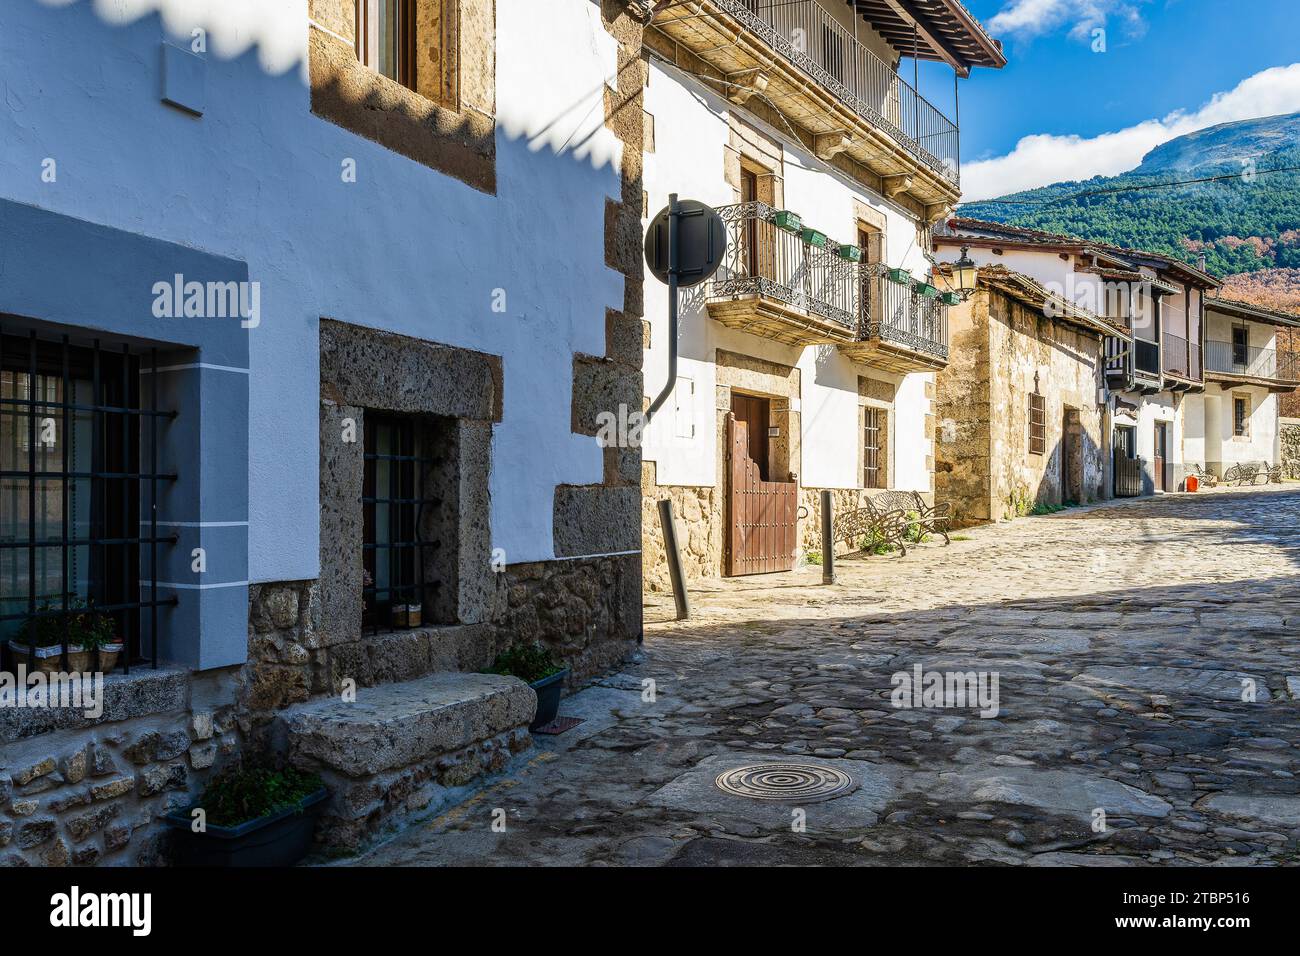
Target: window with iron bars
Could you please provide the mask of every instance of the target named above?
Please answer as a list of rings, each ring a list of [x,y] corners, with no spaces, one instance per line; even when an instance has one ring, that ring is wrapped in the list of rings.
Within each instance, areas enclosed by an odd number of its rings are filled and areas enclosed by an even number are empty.
[[[876,489],[885,487],[886,481],[885,457],[883,452],[881,438],[885,411],[872,407],[865,407],[864,412],[864,488]]]
[[[426,551],[440,545],[426,535],[432,511],[442,500],[429,494],[429,474],[436,463],[426,421],[418,417],[366,412],[364,428],[365,436],[363,493],[364,539],[363,625],[376,629],[416,627],[434,620],[429,598],[437,583],[430,583],[426,571]]]
[[[158,535],[156,508],[160,482],[175,481],[176,475],[158,473],[158,421],[175,417],[175,412],[157,409],[157,350],[148,352],[149,405],[141,407],[141,356],[127,348],[71,345],[67,334],[56,340],[0,329],[0,636],[11,651],[13,663],[49,670],[100,669],[117,648],[115,666],[125,670],[143,661],[157,666],[158,608],[176,604],[176,596],[158,597],[159,547],[175,544],[175,534]],[[150,647],[142,646],[146,622]]]

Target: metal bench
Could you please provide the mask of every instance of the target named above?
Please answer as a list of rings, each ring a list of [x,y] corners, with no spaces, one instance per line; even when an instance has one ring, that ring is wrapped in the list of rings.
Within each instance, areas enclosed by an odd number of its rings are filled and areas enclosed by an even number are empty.
[[[1228,484],[1245,485],[1282,483],[1283,469],[1281,465],[1271,465],[1266,462],[1244,462],[1231,465],[1224,474],[1224,481]]]
[[[1196,478],[1201,485],[1208,488],[1213,488],[1218,486],[1220,480],[1218,476],[1206,469],[1198,463],[1192,463],[1192,476]]]
[[[883,491],[863,495],[863,507],[845,512],[835,517],[832,531],[834,541],[842,542],[859,551],[873,546],[886,545],[897,547],[905,557],[907,542],[916,543],[927,534],[941,534],[946,544],[950,544],[949,529],[951,518],[951,505],[945,502],[930,507],[918,492]]]
[[[1242,486],[1255,484],[1257,478],[1260,472],[1259,466],[1254,463],[1235,463],[1225,471],[1223,480],[1226,484]]]

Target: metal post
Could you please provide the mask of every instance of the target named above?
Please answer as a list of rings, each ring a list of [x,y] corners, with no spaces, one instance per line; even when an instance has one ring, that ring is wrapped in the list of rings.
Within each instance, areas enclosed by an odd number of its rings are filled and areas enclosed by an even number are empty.
[[[676,620],[687,620],[690,615],[689,599],[684,582],[684,577],[678,545],[674,520],[672,503],[670,499],[663,499],[658,502],[658,507],[664,542],[676,607]]]
[[[679,303],[678,296],[680,262],[680,210],[677,192],[669,195],[670,218],[669,223],[669,254],[668,287],[669,308],[668,323],[668,376],[664,388],[652,402],[644,414],[644,419],[647,424],[673,391],[677,380]]]
[[[835,580],[834,567],[833,508],[830,490],[821,490],[820,495],[822,554],[822,584],[833,584]]]

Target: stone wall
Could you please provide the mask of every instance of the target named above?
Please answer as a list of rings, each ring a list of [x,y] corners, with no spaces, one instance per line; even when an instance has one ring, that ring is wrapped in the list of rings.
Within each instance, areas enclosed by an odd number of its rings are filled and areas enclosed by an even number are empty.
[[[713,517],[723,513],[720,489],[710,486],[662,486],[655,483],[656,463],[647,461],[643,466],[642,507],[642,546],[644,585],[648,591],[672,591],[657,502],[666,498],[672,500],[680,554],[688,587],[706,578],[720,576],[722,555],[722,524]]]
[[[192,680],[187,671],[161,668],[105,678],[106,707],[101,719],[49,731],[43,722],[68,719],[67,711],[6,709],[0,733],[0,866],[49,865],[156,865],[167,860],[166,832],[160,818],[170,810],[189,806],[213,772],[239,758],[240,738],[233,713],[229,671],[210,672]]]
[[[937,499],[952,505],[955,526],[962,527],[994,520],[990,485],[992,441],[990,429],[992,417],[990,406],[989,295],[982,290],[967,302],[949,309],[950,361],[936,376],[937,410],[935,481]]]
[[[1281,463],[1283,467],[1285,476],[1294,479],[1300,479],[1300,418],[1282,418],[1279,422],[1281,453]]]
[[[936,498],[954,503],[955,527],[1014,517],[1018,509],[1070,501],[1089,502],[1105,496],[1105,467],[1108,451],[1096,398],[1099,381],[1099,337],[1094,333],[1047,316],[996,291],[983,289],[967,304],[950,310],[951,362],[938,376]],[[1029,400],[1035,390],[1045,398],[1045,453],[1033,455],[1029,448]]]

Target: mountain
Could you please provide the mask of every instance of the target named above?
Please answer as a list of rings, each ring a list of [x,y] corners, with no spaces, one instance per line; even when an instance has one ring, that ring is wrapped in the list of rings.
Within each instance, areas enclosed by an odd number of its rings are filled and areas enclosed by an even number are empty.
[[[1220,276],[1276,269],[1300,270],[1300,113],[1223,124],[1182,136],[1150,150],[1137,168],[1116,176],[1060,183],[960,207],[963,215],[1170,254],[1193,263],[1204,253],[1209,271]],[[1231,179],[1155,189],[1132,190],[1134,186],[1231,175]],[[1293,167],[1298,171],[1257,174],[1261,171]],[[1031,201],[1021,206],[1006,201]],[[1078,195],[1106,190],[1102,195]]]

